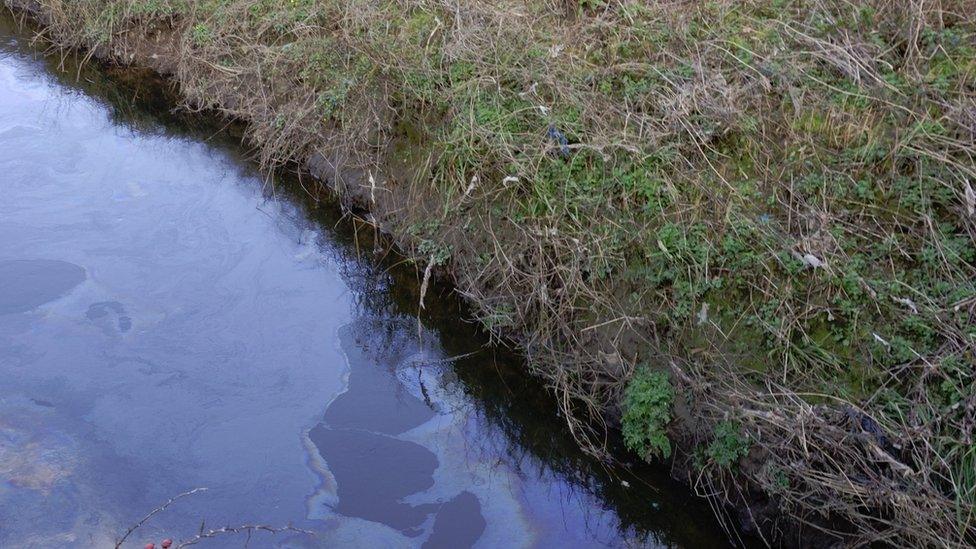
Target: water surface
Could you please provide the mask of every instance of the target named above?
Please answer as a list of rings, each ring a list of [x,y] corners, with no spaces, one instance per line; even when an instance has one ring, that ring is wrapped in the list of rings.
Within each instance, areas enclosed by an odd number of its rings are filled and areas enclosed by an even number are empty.
[[[366,239],[329,204],[315,203],[289,178],[269,182],[245,159],[231,135],[212,122],[198,127],[168,112],[157,81],[133,82],[131,72],[71,67],[66,76],[31,52],[24,37],[5,19],[0,28],[0,355],[0,547],[110,546],[119,534],[165,500],[195,487],[208,489],[180,500],[130,537],[132,547],[165,537],[186,539],[205,527],[255,523],[295,526],[315,533],[259,534],[251,546],[469,547],[714,546],[724,543],[705,504],[688,498],[659,471],[606,469],[577,450],[544,391],[526,379],[517,359],[488,346],[449,296],[428,296],[428,314],[417,320],[417,271],[360,252]],[[244,539],[224,536],[204,546],[241,547]]]

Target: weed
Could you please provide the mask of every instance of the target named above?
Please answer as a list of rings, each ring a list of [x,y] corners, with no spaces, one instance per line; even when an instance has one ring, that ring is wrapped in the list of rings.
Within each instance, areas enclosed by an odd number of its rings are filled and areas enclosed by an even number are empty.
[[[712,441],[705,450],[705,455],[717,466],[725,469],[732,467],[748,454],[749,446],[748,438],[740,433],[742,429],[736,423],[729,421],[722,421],[715,426],[714,437]]]
[[[674,394],[668,375],[662,372],[654,372],[644,367],[637,372],[630,382],[626,391],[623,420],[623,434],[626,445],[632,450],[647,458],[654,456],[668,458],[672,451],[671,444],[666,432],[667,425],[671,420],[671,410]]]
[[[193,26],[191,36],[194,44],[201,46],[211,43],[213,40],[213,32],[209,26],[203,23],[199,23]]]

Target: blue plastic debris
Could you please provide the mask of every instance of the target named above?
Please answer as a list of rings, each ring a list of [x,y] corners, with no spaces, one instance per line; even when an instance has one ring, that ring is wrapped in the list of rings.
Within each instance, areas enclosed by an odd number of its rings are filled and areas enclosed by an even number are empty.
[[[560,155],[567,159],[570,155],[570,150],[568,146],[568,139],[563,133],[556,128],[554,124],[550,124],[547,132],[547,136],[558,144],[560,148]]]

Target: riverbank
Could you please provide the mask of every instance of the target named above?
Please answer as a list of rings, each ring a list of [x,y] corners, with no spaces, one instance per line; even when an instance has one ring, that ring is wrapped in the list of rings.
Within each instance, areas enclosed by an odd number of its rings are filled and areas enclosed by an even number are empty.
[[[251,521],[315,532],[310,546],[334,546],[348,533],[361,544],[466,546],[483,519],[478,545],[509,546],[543,540],[563,546],[629,547],[653,543],[678,547],[722,547],[725,537],[704,500],[696,500],[658,464],[609,465],[582,452],[564,425],[551,394],[527,375],[521,358],[489,342],[447,284],[430,284],[422,317],[417,317],[418,273],[371,226],[343,213],[333,196],[314,200],[290,171],[263,175],[240,144],[243,126],[214,115],[176,109],[175,89],[157,74],[134,67],[40,55],[30,26],[19,28],[4,9],[0,13],[0,171],[6,175],[0,218],[0,370],[0,447],[2,547],[53,546],[87,540],[87,545],[110,546],[151,509],[194,486],[210,488],[182,498],[128,538],[136,547],[171,536],[178,544],[198,535],[201,520],[216,528]],[[367,438],[395,451],[390,455],[350,461],[352,448]],[[251,546],[295,546],[295,537],[282,533],[251,539]],[[337,428],[353,438],[344,445],[316,445],[315,439]],[[409,486],[424,487],[397,506],[387,498]],[[435,516],[464,518],[461,527],[443,529]],[[397,477],[383,476],[390,468],[374,460],[396,459]],[[430,451],[437,457],[433,480],[424,471]],[[216,546],[241,547],[243,536],[216,541]],[[406,525],[426,516],[435,524]]]
[[[492,333],[521,345],[533,370],[554,388],[576,437],[599,453],[605,434],[590,421],[621,422],[628,444],[649,459],[669,459],[699,492],[741,508],[769,543],[799,544],[812,528],[849,543],[967,544],[974,535],[974,360],[976,143],[973,3],[767,1],[650,6],[635,2],[480,2],[256,0],[187,2],[178,0],[5,1],[34,13],[51,43],[114,61],[148,67],[172,78],[192,108],[212,109],[248,122],[248,137],[268,168],[296,159],[416,258],[419,276],[448,275]]]

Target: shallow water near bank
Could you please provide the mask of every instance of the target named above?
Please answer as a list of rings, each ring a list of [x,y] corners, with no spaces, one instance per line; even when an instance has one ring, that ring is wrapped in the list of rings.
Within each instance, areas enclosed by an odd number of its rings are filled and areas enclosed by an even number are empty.
[[[143,88],[91,67],[57,72],[52,61],[35,58],[24,34],[0,18],[0,307],[0,547],[111,546],[120,534],[165,500],[196,487],[208,488],[173,504],[129,537],[131,546],[167,537],[185,540],[204,528],[243,524],[291,525],[315,533],[256,534],[251,546],[467,547],[719,546],[725,543],[707,506],[667,480],[663,471],[607,469],[578,451],[544,391],[528,380],[518,360],[487,345],[448,296],[427,296],[427,313],[417,320],[417,272],[362,253],[362,239],[332,204],[318,204],[300,192],[297,180],[268,181],[248,162],[232,138],[217,125],[198,126],[171,114]],[[219,537],[202,546],[241,547],[244,537]]]

